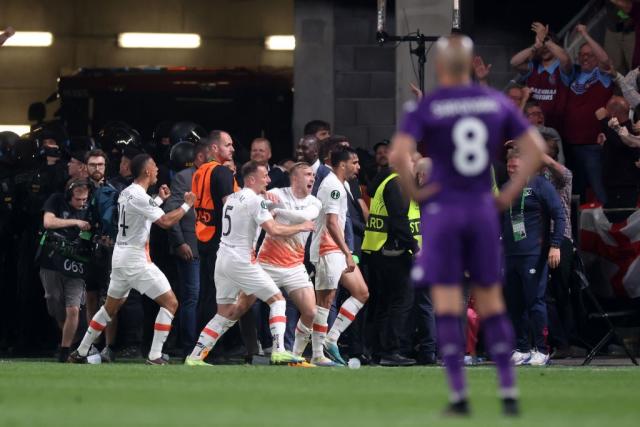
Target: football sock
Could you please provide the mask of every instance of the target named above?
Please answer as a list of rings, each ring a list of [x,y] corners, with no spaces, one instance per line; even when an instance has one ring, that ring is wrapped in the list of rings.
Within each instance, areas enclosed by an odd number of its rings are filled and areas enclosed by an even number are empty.
[[[503,398],[517,398],[517,389],[515,383],[515,372],[511,360],[511,354],[514,348],[515,342],[514,332],[511,323],[505,314],[504,313],[491,316],[483,320],[482,324],[484,327],[485,345],[493,361],[495,362],[498,376],[500,396]]]
[[[451,395],[450,399],[453,404],[467,398],[466,383],[463,368],[463,355],[464,341],[461,324],[460,317],[453,315],[436,315],[436,321],[437,337],[439,350],[443,361],[448,379]]]
[[[285,351],[284,342],[284,337],[286,326],[286,300],[275,300],[270,306],[270,312],[269,325],[273,340],[273,351]]]
[[[313,358],[323,357],[324,355],[323,345],[328,331],[328,325],[327,321],[329,314],[329,309],[318,306],[316,306],[317,311],[312,326],[312,344]]]
[[[90,322],[87,330],[77,350],[80,356],[86,357],[91,346],[100,335],[107,325],[111,320],[111,319],[102,305]]]
[[[301,320],[299,320],[296,326],[295,332],[295,336],[293,348],[293,353],[298,356],[302,355],[309,341],[312,332],[311,328],[303,324]]]
[[[195,359],[204,360],[210,351],[215,345],[221,336],[236,323],[236,320],[231,320],[220,315],[216,314],[207,324],[203,329],[199,336],[198,340],[190,356],[191,358]]]
[[[164,343],[170,332],[171,328],[171,324],[174,316],[164,307],[160,307],[154,326],[154,334],[149,354],[149,360],[154,360],[160,358],[162,355],[162,350]]]
[[[363,304],[352,296],[343,302],[339,310],[339,313],[332,327],[327,336],[327,340],[333,342],[337,342],[340,336],[350,325],[355,320],[357,313],[363,308]]]

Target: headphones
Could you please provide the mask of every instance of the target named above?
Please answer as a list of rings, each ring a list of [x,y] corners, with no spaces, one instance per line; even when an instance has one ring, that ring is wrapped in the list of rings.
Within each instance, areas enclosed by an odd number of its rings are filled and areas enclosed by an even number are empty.
[[[65,189],[64,195],[66,202],[70,202],[73,195],[74,189],[82,187],[86,187],[90,192],[91,186],[90,182],[86,179],[79,178],[81,179],[74,179],[69,181]]]

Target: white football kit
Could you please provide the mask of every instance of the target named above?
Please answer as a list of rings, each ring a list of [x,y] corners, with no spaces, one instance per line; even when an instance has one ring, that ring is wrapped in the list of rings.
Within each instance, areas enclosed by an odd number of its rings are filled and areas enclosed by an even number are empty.
[[[248,295],[254,295],[261,300],[265,301],[280,292],[271,277],[261,268],[256,259],[254,247],[261,224],[273,218],[267,208],[269,203],[249,188],[245,188],[240,191],[229,195],[223,207],[222,229],[220,247],[217,255],[215,272],[216,298],[218,304],[234,304],[240,291]]]
[[[304,264],[305,245],[310,232],[301,232],[291,237],[285,238],[279,238],[266,234],[258,255],[258,260],[263,269],[270,275],[278,287],[289,293],[296,290],[313,286],[310,280]],[[321,203],[316,197],[309,195],[302,199],[295,197],[290,187],[286,188],[275,188],[269,191],[280,199],[279,207],[273,210],[277,222],[285,225],[296,224],[316,219],[322,207]]]
[[[317,220],[315,230],[312,236],[310,259],[316,266],[316,276],[315,289],[320,290],[328,290],[337,289],[340,278],[347,266],[345,256],[330,234],[326,226],[326,214],[337,214],[341,233],[344,233],[347,213],[347,198],[346,189],[334,173],[330,172],[321,183],[316,197],[321,201],[322,208]]]
[[[132,288],[154,299],[170,290],[171,288],[167,279],[160,269],[151,260],[149,254],[149,236],[151,224],[163,216],[164,212],[139,184],[133,183],[122,191],[118,199],[118,233],[112,258],[112,270],[107,295],[118,299],[127,297]]]

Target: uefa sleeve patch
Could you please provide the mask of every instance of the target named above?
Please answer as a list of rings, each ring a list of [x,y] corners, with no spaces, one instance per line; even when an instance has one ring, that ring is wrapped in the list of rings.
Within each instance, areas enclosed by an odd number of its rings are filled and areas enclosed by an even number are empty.
[[[267,202],[268,201],[264,200],[262,201],[261,201],[260,205],[262,209],[267,209]]]
[[[336,200],[340,198],[340,191],[336,190],[335,190],[331,192],[330,195],[331,198]]]
[[[158,207],[158,206],[154,200],[155,199],[149,199],[149,202],[150,206],[154,207]]]

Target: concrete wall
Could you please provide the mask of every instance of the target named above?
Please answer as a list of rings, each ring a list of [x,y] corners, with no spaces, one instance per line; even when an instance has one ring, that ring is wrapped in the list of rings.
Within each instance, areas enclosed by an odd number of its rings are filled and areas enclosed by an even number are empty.
[[[294,117],[294,139],[300,137],[305,123],[314,119],[326,120],[332,124],[334,133],[347,135],[355,146],[370,147],[393,132],[395,120],[394,102],[395,86],[395,62],[393,46],[379,47],[375,41],[376,21],[376,2],[360,0],[295,0],[296,37],[299,42],[296,48],[294,74],[295,86]],[[390,10],[390,21],[393,28],[393,10]]]
[[[294,102],[293,133],[294,143],[302,136],[304,124],[311,120],[320,119],[333,123],[334,117],[334,27],[333,0],[295,0],[295,25],[296,47],[294,58]]]
[[[370,148],[377,142],[392,135],[401,112],[402,103],[412,97],[408,89],[408,83],[417,81],[413,71],[417,64],[415,57],[412,65],[408,42],[396,46],[392,43],[380,48],[376,41],[376,2],[371,0],[295,0],[296,38],[300,41],[297,46],[295,64],[294,139],[301,137],[303,124],[312,119],[328,120],[332,125],[334,133],[347,135],[355,146]],[[387,32],[391,34],[406,35],[418,29],[429,35],[449,34],[451,27],[452,5],[451,0],[389,0],[387,8]],[[427,73],[428,88],[433,81],[432,65],[428,62]]]
[[[334,52],[335,56],[334,66],[335,84],[335,110],[334,133],[348,135],[353,145],[370,148],[376,143],[391,136],[394,130],[395,118],[395,62],[394,47],[389,45],[381,47],[376,44],[376,2],[368,1],[354,4],[338,2],[334,10],[335,42]],[[392,7],[387,22],[392,23],[388,31],[394,32]]]
[[[452,25],[452,12],[453,2],[449,0],[396,0],[396,23],[399,35],[405,35],[420,30],[420,32],[428,36],[438,36],[450,34]],[[417,85],[417,72],[418,64],[417,57],[409,54],[409,47],[408,43],[403,43],[396,51],[396,110],[399,120],[401,120],[403,105],[407,100],[414,98],[409,89],[409,81]],[[433,57],[435,52],[432,50],[428,52],[425,70],[425,86],[427,93],[435,84]],[[431,43],[426,43],[426,49],[430,48]]]
[[[293,0],[23,0],[1,0],[0,5],[0,28],[11,25],[18,30],[49,31],[54,34],[54,44],[47,48],[26,48],[6,47],[0,48],[0,124],[25,124],[27,107],[31,102],[42,101],[56,89],[56,78],[62,73],[68,73],[80,67],[118,67],[148,65],[196,66],[201,67],[263,66],[293,66],[293,52],[269,52],[263,48],[263,37],[272,34],[293,34]],[[153,32],[193,32],[202,35],[202,47],[193,50],[121,49],[116,46],[117,33],[126,31]],[[50,118],[55,109],[54,105],[47,109]]]

